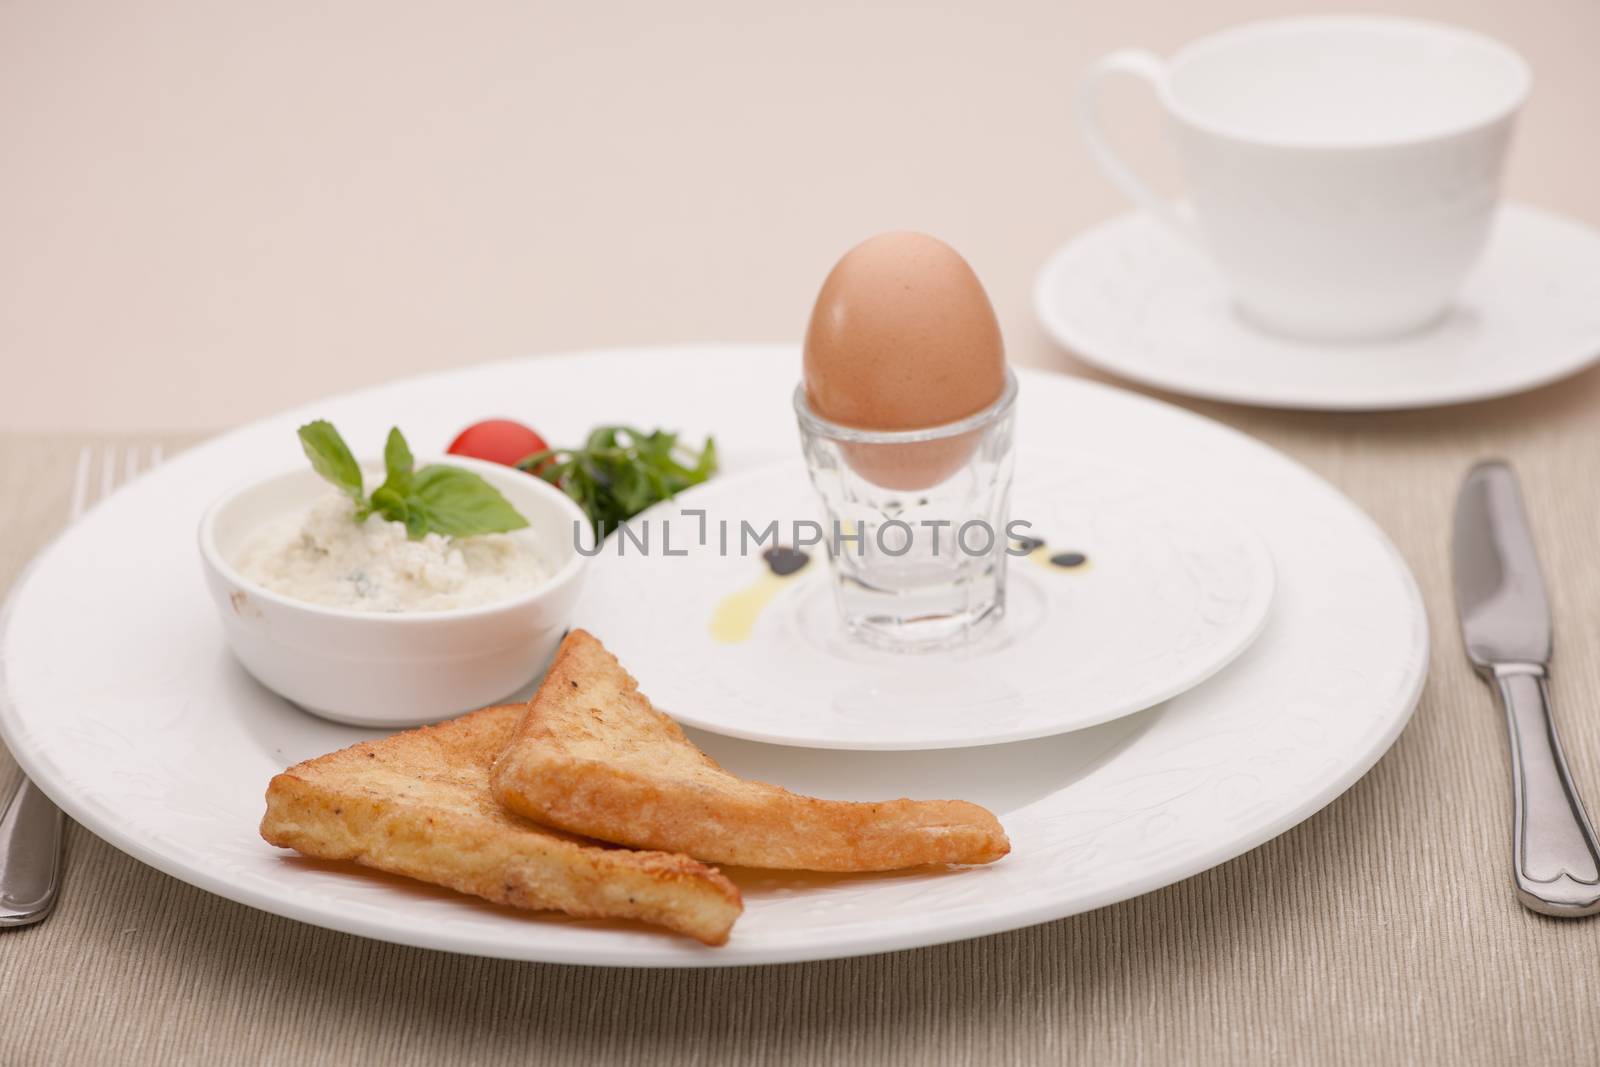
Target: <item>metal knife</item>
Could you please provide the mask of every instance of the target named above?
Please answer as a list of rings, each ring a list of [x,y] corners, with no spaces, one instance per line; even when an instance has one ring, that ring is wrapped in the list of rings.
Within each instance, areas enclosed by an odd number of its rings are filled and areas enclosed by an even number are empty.
[[[1482,677],[1496,687],[1508,718],[1514,792],[1513,863],[1516,888],[1521,902],[1534,912],[1557,917],[1578,917],[1600,913],[1600,846],[1570,776],[1551,715],[1547,673],[1552,651],[1552,624],[1543,581],[1515,475],[1507,464],[1492,460],[1475,466],[1465,478],[1456,506],[1453,543],[1454,580],[1458,611],[1468,656]]]

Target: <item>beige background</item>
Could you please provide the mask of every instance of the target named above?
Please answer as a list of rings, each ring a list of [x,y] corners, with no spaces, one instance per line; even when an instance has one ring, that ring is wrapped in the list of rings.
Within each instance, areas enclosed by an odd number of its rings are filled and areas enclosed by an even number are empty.
[[[1236,20],[1319,7],[1404,11],[1448,19],[1502,36],[1531,58],[1538,78],[1508,178],[1512,194],[1600,222],[1594,111],[1600,96],[1600,5],[1591,0],[1329,0],[1311,6],[1259,0],[1061,0],[884,5],[697,0],[582,4],[520,0],[285,2],[9,0],[0,14],[0,428],[220,428],[327,392],[434,367],[578,347],[691,340],[780,340],[798,337],[823,274],[846,247],[882,228],[917,227],[944,237],[968,256],[990,289],[1017,363],[1069,367],[1030,318],[1030,279],[1051,249],[1125,205],[1091,166],[1071,126],[1068,100],[1077,72],[1098,53],[1132,43],[1165,50]],[[1117,98],[1130,152],[1167,173],[1153,101],[1130,85]]]
[[[1028,282],[1050,247],[1121,206],[1070,136],[1064,101],[1074,70],[1101,49],[1133,41],[1165,48],[1213,26],[1283,8],[1222,0],[887,10],[674,6],[674,16],[511,5],[370,5],[0,2],[0,425],[28,432],[0,433],[0,586],[64,519],[72,464],[92,429],[151,427],[167,445],[300,398],[414,369],[597,343],[796,337],[816,284],[839,250],[869,231],[904,224],[940,232],[967,252],[992,289],[1017,360],[1072,368],[1028,320]],[[1504,732],[1487,692],[1465,665],[1452,614],[1446,549],[1451,498],[1467,464],[1491,451],[1509,456],[1522,472],[1554,598],[1559,655],[1553,688],[1576,777],[1600,807],[1600,570],[1598,566],[1600,369],[1525,397],[1437,412],[1324,417],[1189,404],[1279,446],[1340,485],[1388,531],[1419,576],[1435,635],[1434,664],[1416,719],[1374,771],[1322,813],[1253,853],[1173,887],[1085,916],[956,945],[858,960],[724,972],[607,971],[487,961],[383,945],[259,914],[159,875],[73,828],[62,903],[47,924],[0,935],[0,1063],[253,1062],[791,1063],[1324,1062],[1600,1062],[1600,920],[1567,924],[1523,912],[1508,886],[1509,809]],[[1591,111],[1600,93],[1600,4],[1537,2],[1406,6],[1498,33],[1530,55],[1540,78],[1509,179],[1515,194],[1600,223]],[[1159,164],[1148,101],[1129,95],[1130,144]],[[16,773],[0,755],[0,789]]]

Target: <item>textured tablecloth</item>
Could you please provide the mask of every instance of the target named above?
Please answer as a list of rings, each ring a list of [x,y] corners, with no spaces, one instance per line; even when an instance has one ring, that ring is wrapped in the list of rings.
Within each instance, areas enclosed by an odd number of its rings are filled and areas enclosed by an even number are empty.
[[[1282,448],[1337,484],[1377,519],[1415,570],[1428,605],[1435,646],[1428,684],[1414,720],[1388,755],[1349,792],[1296,829],[1230,863],[1150,895],[1078,917],[965,943],[852,960],[747,969],[688,971],[609,970],[504,962],[405,948],[318,929],[227,902],[140,865],[77,827],[69,829],[65,890],[53,918],[36,928],[0,933],[0,1063],[103,1062],[754,1063],[1221,1062],[1595,1062],[1600,1059],[1600,919],[1566,922],[1533,916],[1515,903],[1509,879],[1510,801],[1503,720],[1462,654],[1449,585],[1448,526],[1457,483],[1472,460],[1498,453],[1521,473],[1554,603],[1558,647],[1553,692],[1575,777],[1600,812],[1600,371],[1526,397],[1439,411],[1386,415],[1289,414],[1190,404]],[[64,520],[80,437],[0,436],[0,505],[6,517],[0,576],[7,583]],[[9,786],[16,768],[3,756],[0,785]]]

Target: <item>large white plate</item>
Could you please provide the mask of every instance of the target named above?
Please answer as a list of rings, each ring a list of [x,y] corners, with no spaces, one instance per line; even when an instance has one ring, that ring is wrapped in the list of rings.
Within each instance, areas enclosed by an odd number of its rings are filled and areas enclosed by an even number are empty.
[[[1142,710],[1202,682],[1237,657],[1261,631],[1269,612],[1273,580],[1271,557],[1260,538],[1186,488],[1083,453],[1018,449],[1010,515],[1043,545],[1007,561],[1007,611],[989,633],[967,647],[938,654],[908,655],[869,649],[844,637],[824,548],[794,548],[824,516],[800,459],[721,478],[639,517],[636,539],[614,538],[597,558],[578,623],[604,635],[608,646],[646,686],[651,700],[685,724],[748,740],[824,748],[888,751],[992,745],[1069,732]],[[768,531],[783,560],[800,568],[779,576],[744,530]]]
[[[913,753],[846,752],[785,748],[698,734],[707,750],[733,770],[808,791],[847,798],[961,796],[994,808],[1010,832],[1014,853],[993,866],[967,871],[843,877],[736,872],[748,905],[728,946],[713,950],[631,926],[530,917],[341,865],[308,863],[265,845],[256,835],[266,780],[284,766],[367,735],[309,717],[262,690],[229,658],[201,581],[193,534],[203,508],[230,485],[298,462],[294,428],[307,417],[331,417],[359,449],[374,448],[391,423],[403,424],[418,450],[441,446],[465,421],[499,412],[528,418],[556,440],[577,440],[592,422],[667,423],[695,435],[714,430],[732,471],[792,455],[797,442],[788,403],[799,360],[792,346],[733,346],[605,353],[491,365],[373,388],[261,421],[182,455],[99,506],[44,552],[14,590],[0,632],[0,731],[25,770],[80,823],[137,858],[198,886],[273,913],[399,943],[502,957],[608,965],[701,966],[826,958],[925,945],[1013,928],[1098,907],[1193,875],[1283,832],[1327,803],[1363,774],[1403,729],[1420,691],[1428,656],[1425,618],[1413,578],[1390,544],[1358,508],[1292,461],[1224,427],[1151,400],[1058,376],[1023,372],[1018,431],[1025,446],[1102,456],[1188,484],[1259,532],[1273,553],[1279,581],[1266,631],[1234,664],[1200,687],[1147,711],[1072,734],[996,747]]]
[[[1461,403],[1519,393],[1575,374],[1600,358],[1600,232],[1581,222],[1513,202],[1502,207],[1485,254],[1447,315],[1433,327],[1403,337],[1362,343],[1321,343],[1292,340],[1253,328],[1236,315],[1217,275],[1198,252],[1180,243],[1151,218],[1126,214],[1084,232],[1053,255],[1037,276],[1034,298],[1037,315],[1056,341],[1107,372],[1173,392],[1245,404],[1324,410],[1385,410]]]

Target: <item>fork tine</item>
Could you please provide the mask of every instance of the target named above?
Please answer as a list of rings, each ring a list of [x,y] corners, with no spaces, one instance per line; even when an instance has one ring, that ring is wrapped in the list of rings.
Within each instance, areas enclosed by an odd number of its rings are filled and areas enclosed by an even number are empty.
[[[86,444],[80,451],[74,477],[70,506],[70,519],[75,522],[87,508],[91,467],[93,458],[93,447]]]
[[[0,809],[0,852],[7,858],[0,872],[0,927],[24,926],[39,922],[49,915],[58,895],[62,865],[62,833],[65,815],[24,775],[12,795]],[[96,449],[88,444],[79,452],[70,498],[71,521],[77,521],[89,507]],[[101,455],[99,477],[100,500],[110,496],[117,484],[119,448],[108,444]],[[143,449],[129,448],[123,452],[120,463],[126,481],[132,481],[140,472]],[[161,461],[160,446],[148,449],[150,467]]]
[[[106,445],[102,459],[100,492],[96,502],[102,501],[109,497],[116,487],[117,472],[119,449],[114,445]]]
[[[154,444],[147,449],[139,447],[123,447],[113,444],[103,446],[98,465],[98,495],[94,490],[95,447],[87,444],[80,453],[74,479],[71,503],[71,517],[75,521],[93,504],[107,498],[121,485],[126,485],[161,462],[164,454],[162,446]]]

